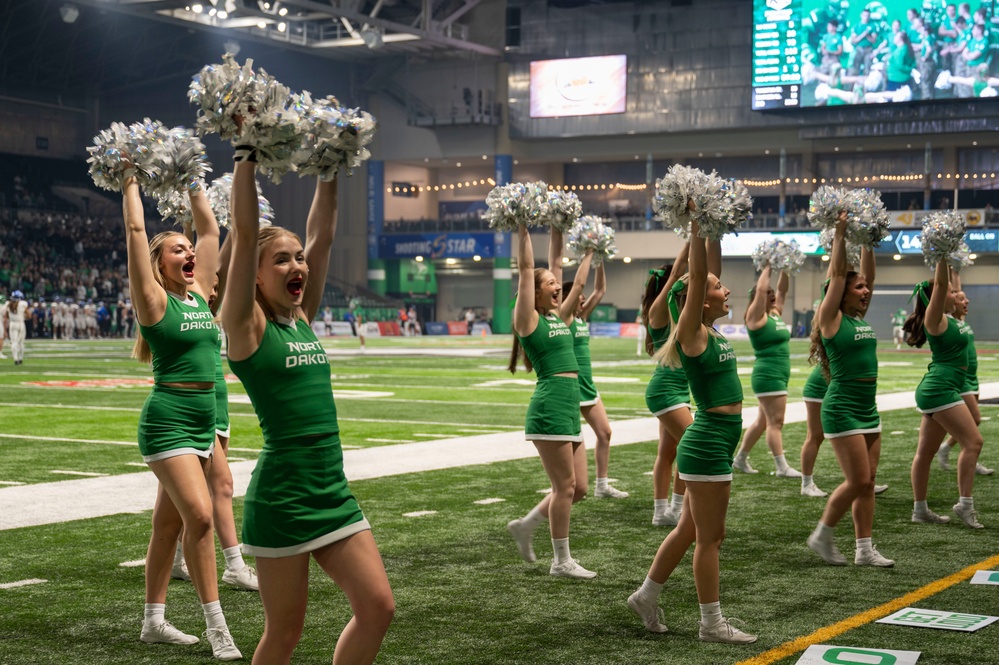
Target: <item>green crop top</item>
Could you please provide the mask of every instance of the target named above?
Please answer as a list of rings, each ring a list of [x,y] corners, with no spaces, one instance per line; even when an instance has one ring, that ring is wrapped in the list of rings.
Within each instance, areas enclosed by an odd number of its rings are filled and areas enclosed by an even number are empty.
[[[589,346],[590,334],[588,323],[578,317],[574,317],[573,323],[569,326],[573,336],[573,351],[579,368],[591,366],[591,358]]]
[[[157,323],[147,326],[138,324],[143,337],[147,341],[152,352],[152,369],[155,383],[198,382],[215,383],[215,358],[217,354],[219,329],[205,300],[198,294],[190,292],[187,301],[167,291],[167,305],[163,316]]]
[[[579,368],[574,351],[574,340],[571,329],[553,312],[546,315],[540,315],[536,329],[528,337],[517,336],[524,351],[531,363],[538,378],[543,379],[559,373],[579,372]]]
[[[259,348],[245,360],[229,360],[230,368],[241,381],[249,396],[259,419],[265,442],[306,436],[339,433],[328,356],[307,321],[299,319],[293,322],[285,319],[278,321],[268,321]]]
[[[876,351],[877,341],[875,331],[862,319],[856,319],[843,314],[839,330],[831,339],[823,335],[821,340],[828,358],[831,380],[844,380],[878,378],[878,364]]]
[[[699,410],[741,402],[743,398],[743,392],[741,382],[738,376],[736,357],[731,345],[721,334],[709,331],[707,347],[704,352],[694,358],[686,356],[678,344],[677,350],[688,381],[691,393]]]
[[[789,346],[790,332],[782,319],[778,316],[768,315],[764,326],[756,330],[746,329],[756,357],[761,359],[774,357],[788,359],[790,351]]]
[[[970,339],[970,327],[947,314],[946,319],[948,323],[947,327],[941,335],[932,335],[926,329],[926,335],[932,354],[930,366],[941,365],[961,369],[966,369],[968,365],[968,347]]]

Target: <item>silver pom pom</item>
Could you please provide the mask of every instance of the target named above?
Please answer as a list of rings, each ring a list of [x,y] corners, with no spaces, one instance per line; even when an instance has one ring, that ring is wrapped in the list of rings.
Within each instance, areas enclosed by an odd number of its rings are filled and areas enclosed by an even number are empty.
[[[233,173],[225,173],[211,183],[206,193],[209,203],[220,226],[227,228],[231,227],[230,201],[233,177]],[[256,185],[259,208],[259,227],[272,226],[274,219],[274,212],[268,200],[264,197],[258,181]]]
[[[376,124],[375,120],[368,112],[341,107],[336,98],[331,96],[313,103],[307,91],[296,97],[296,106],[301,116],[307,120],[308,128],[302,147],[294,158],[300,175],[318,175],[322,181],[331,181],[342,168],[351,176],[353,169],[371,156],[366,146],[373,140]]]
[[[713,171],[708,177],[702,189],[693,196],[696,208],[692,214],[698,221],[700,238],[719,240],[725,235],[735,231],[752,217],[752,199],[743,183],[720,178]]]
[[[961,246],[956,250],[952,252],[948,255],[947,260],[950,266],[955,272],[959,272],[964,268],[973,265],[973,261],[970,257],[970,248],[966,243],[962,242]]]
[[[876,248],[887,234],[891,218],[885,209],[879,192],[875,190],[848,190],[823,185],[811,197],[808,215],[809,220],[814,227],[834,230],[840,211],[847,211],[847,224],[845,234],[848,244],[871,249]]]
[[[589,249],[594,249],[593,263],[597,265],[617,254],[617,250],[614,245],[615,233],[612,228],[604,224],[601,218],[593,215],[587,215],[581,217],[568,231],[566,244],[569,250],[578,258],[583,258]]]
[[[699,169],[676,164],[670,167],[666,175],[656,181],[656,187],[652,203],[653,211],[663,219],[667,226],[677,231],[683,237],[689,236],[690,215],[688,209],[688,201],[692,199],[702,191],[708,179],[708,175]]]
[[[845,244],[847,264],[853,266],[860,266],[861,248],[848,241]],[[823,246],[828,254],[832,255],[832,246],[834,238],[834,227],[827,227],[820,232],[819,241],[820,245]]]
[[[205,146],[191,131],[183,127],[167,129],[159,122],[145,119],[141,126],[136,125],[136,132],[141,149],[135,159],[136,174],[145,193],[156,198],[162,198],[179,191],[191,189],[204,180],[206,173],[211,171],[205,152]]]
[[[938,211],[927,216],[923,223],[921,235],[921,244],[924,260],[927,266],[934,267],[941,261],[947,260],[951,254],[959,250],[964,243],[964,238],[966,230],[966,223],[962,214],[955,211]]]
[[[544,223],[553,228],[564,232],[570,229],[580,218],[582,214],[582,205],[575,193],[558,190],[551,190],[547,195]]]
[[[89,165],[88,170],[95,184],[100,188],[111,191],[121,191],[122,178],[125,170],[124,161],[130,159],[136,151],[135,138],[130,128],[122,123],[113,122],[109,129],[101,130],[99,134],[93,138],[94,145],[86,148],[90,156],[87,161]]]

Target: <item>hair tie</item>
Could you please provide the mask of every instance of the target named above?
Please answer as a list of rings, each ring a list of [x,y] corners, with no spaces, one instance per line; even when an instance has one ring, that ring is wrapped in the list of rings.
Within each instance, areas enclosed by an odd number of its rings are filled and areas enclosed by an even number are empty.
[[[925,307],[929,305],[929,298],[926,294],[926,290],[931,286],[931,281],[924,281],[916,284],[908,301],[910,302],[918,295],[919,299]]]
[[[686,283],[681,280],[677,280],[671,287],[667,296],[667,306],[674,321],[678,321],[680,316],[679,309],[675,298],[687,287]]]
[[[510,300],[509,304],[509,308],[512,309],[515,307],[517,300],[519,294],[517,295],[516,295]]]
[[[647,278],[646,285],[648,285],[648,282],[654,278],[656,287],[658,288],[659,279],[666,275],[666,271],[662,269],[649,269],[648,271],[649,277]]]

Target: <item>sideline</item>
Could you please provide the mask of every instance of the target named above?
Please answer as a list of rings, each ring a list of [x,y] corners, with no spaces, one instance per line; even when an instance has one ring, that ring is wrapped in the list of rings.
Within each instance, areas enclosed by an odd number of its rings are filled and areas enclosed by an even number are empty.
[[[809,635],[797,638],[746,660],[739,661],[734,665],[768,665],[802,651],[813,645],[827,642],[833,638],[851,630],[880,619],[906,607],[913,605],[952,586],[970,579],[979,570],[990,570],[999,565],[999,555],[996,555],[885,603],[838,622],[819,629]]]
[[[0,488],[0,531],[151,510],[155,501],[157,481],[152,473],[146,472]],[[529,458],[537,455],[534,445],[524,440],[522,431],[496,433],[343,451],[346,476],[353,481],[396,475]],[[616,446],[655,441],[658,435],[658,420],[650,417],[613,421],[614,434],[611,445]],[[880,412],[914,407],[914,391],[878,395],[877,401]],[[254,460],[229,464],[233,475],[235,497],[244,496],[255,464]],[[806,417],[804,401],[787,404],[785,423],[805,422]],[[981,384],[981,399],[999,398],[999,382]],[[743,427],[752,423],[757,415],[757,406],[743,409]],[[583,425],[584,435],[591,443],[595,438],[591,428]]]

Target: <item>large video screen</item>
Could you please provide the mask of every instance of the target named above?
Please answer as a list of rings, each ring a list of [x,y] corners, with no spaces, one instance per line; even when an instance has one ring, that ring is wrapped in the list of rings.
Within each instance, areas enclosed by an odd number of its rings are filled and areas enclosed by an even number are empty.
[[[537,61],[530,62],[530,117],[537,118],[594,115],[624,113],[626,109],[626,81],[627,59],[625,55],[612,55],[580,58]]]
[[[752,108],[761,110],[907,102],[997,96],[999,84],[999,23],[992,22],[995,1],[983,0],[968,3],[940,0],[754,0],[754,24],[752,64]]]

